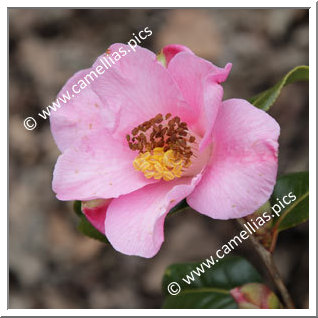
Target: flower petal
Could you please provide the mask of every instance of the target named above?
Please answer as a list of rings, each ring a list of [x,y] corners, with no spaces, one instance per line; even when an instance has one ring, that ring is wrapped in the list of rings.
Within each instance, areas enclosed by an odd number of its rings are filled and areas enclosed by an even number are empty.
[[[51,111],[50,121],[52,134],[57,145],[62,152],[77,142],[84,136],[101,129],[102,128],[107,128],[111,131],[116,123],[114,115],[108,109],[106,116],[104,104],[87,83],[86,84],[87,86],[80,91],[79,81],[83,81],[81,85],[85,84],[84,79],[86,75],[90,73],[91,69],[87,69],[78,72],[71,77],[60,91],[57,97],[60,108],[57,106],[56,111]],[[72,91],[72,86],[77,92],[81,92],[78,95]],[[70,100],[68,100],[67,96],[71,96]],[[63,99],[67,103],[62,103]]]
[[[94,200],[88,201],[83,201],[82,204],[82,211],[85,215],[89,222],[99,231],[104,234],[105,234],[105,221],[107,209],[111,201],[111,199],[98,199]]]
[[[187,52],[191,54],[195,54],[187,47],[182,45],[174,44],[170,44],[172,45],[168,45],[163,48],[162,51],[165,57],[166,63],[166,67],[175,56],[176,55],[181,52]]]
[[[184,178],[169,182],[162,182],[148,186],[142,189],[120,197],[112,201],[108,209],[105,224],[106,236],[114,248],[120,252],[129,255],[136,255],[149,258],[154,256],[160,248],[164,239],[164,220],[169,210],[189,194],[200,179],[201,175],[199,175],[194,178]]]
[[[223,90],[222,86],[218,84],[213,80],[213,76],[207,76],[203,81],[203,110],[200,122],[198,124],[198,130],[202,124],[205,128],[202,139],[199,146],[199,150],[202,151],[207,145],[211,143],[212,137],[212,132],[216,117],[220,106],[222,102],[223,94]]]
[[[58,158],[53,175],[53,189],[56,193],[59,200],[78,200],[85,201],[102,198],[104,199],[113,198],[136,190],[150,183],[157,182],[157,180],[150,179],[146,179],[143,174],[133,168],[133,161],[136,155],[128,146],[115,140],[105,131],[101,131],[83,138],[80,143],[73,147],[69,148]]]
[[[197,120],[191,128],[203,137],[200,146],[201,151],[211,140],[211,131],[220,106],[222,102],[223,94],[223,88],[218,84],[225,81],[231,69],[231,64],[227,64],[225,68],[220,68],[205,60],[186,52],[183,52],[176,55],[171,61],[168,66],[168,72],[176,82],[185,99],[190,105],[194,112],[198,114]]]
[[[111,58],[117,57],[117,61],[101,76],[91,84],[93,89],[100,98],[107,106],[112,113],[120,113],[120,120],[116,126],[114,133],[114,138],[120,138],[130,132],[136,126],[160,113],[164,114],[171,113],[178,115],[185,121],[192,120],[194,116],[189,106],[184,100],[175,83],[169,75],[167,71],[157,60],[155,54],[146,49],[137,46],[134,53],[129,46],[122,44],[114,44],[109,48],[110,56],[104,55],[99,57],[93,66],[95,68],[101,65]],[[120,54],[117,52],[124,52]]]
[[[211,160],[203,176],[201,181],[193,192],[187,199],[189,205],[201,213],[217,219],[239,218],[247,215],[255,211],[268,199],[272,192],[275,184],[277,171],[277,158],[278,140],[280,128],[276,121],[264,111],[256,108],[245,100],[233,99],[224,102],[218,114],[213,131],[213,151]]]

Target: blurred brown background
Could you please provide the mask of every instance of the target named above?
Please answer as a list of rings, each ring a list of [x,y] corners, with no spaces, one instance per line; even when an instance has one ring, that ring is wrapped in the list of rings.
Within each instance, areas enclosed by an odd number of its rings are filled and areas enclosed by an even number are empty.
[[[165,241],[158,255],[151,259],[125,256],[102,244],[79,234],[76,229],[77,220],[70,203],[57,201],[51,189],[52,170],[59,153],[51,136],[48,120],[40,120],[37,113],[51,103],[60,89],[69,77],[77,71],[91,66],[97,56],[104,52],[109,45],[115,42],[128,42],[133,33],[148,26],[154,33],[141,45],[157,52],[166,44],[175,43],[187,45],[196,53],[222,67],[228,62],[234,63],[231,74],[225,85],[225,98],[235,97],[248,98],[272,85],[294,66],[308,63],[308,10],[292,9],[257,10],[253,9],[188,9],[150,10],[80,9],[9,9],[10,70],[10,126],[9,130],[10,156],[10,202],[9,245],[10,281],[9,308],[160,308],[162,302],[161,279],[166,267],[175,262],[200,261],[208,257],[239,231],[234,222],[213,220],[192,211],[178,214],[166,220]],[[300,83],[286,87],[271,112],[281,126],[279,174],[308,169],[308,84]],[[304,225],[281,234],[275,254],[279,268],[298,308],[308,308],[308,225]],[[235,253],[244,255],[264,273],[257,257],[247,241]],[[23,126],[23,119],[29,116],[39,119],[37,129],[28,132]]]

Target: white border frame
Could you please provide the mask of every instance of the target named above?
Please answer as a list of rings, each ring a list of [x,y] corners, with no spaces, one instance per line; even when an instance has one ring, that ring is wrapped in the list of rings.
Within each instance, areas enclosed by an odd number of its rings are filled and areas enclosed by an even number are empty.
[[[187,310],[155,309],[7,309],[8,287],[4,282],[8,280],[8,263],[2,261],[0,265],[1,272],[0,301],[0,316],[123,316],[170,316],[258,316],[316,316],[316,93],[316,1],[275,1],[271,0],[254,2],[244,0],[239,3],[239,8],[249,7],[258,8],[280,8],[284,7],[309,8],[309,41],[310,45],[309,54],[310,65],[309,98],[309,131],[310,139],[309,143],[310,187],[310,194],[309,252],[309,270],[310,276],[309,283],[309,309],[260,310],[224,309]],[[23,7],[28,3],[28,7],[65,7],[87,7],[87,3],[83,1],[65,0],[56,0],[48,5],[44,5],[42,1],[29,0],[28,2],[20,1],[7,1],[1,9],[1,37],[2,43],[7,42],[8,30],[7,12],[8,8]],[[196,0],[195,4],[182,1],[160,0],[160,7],[196,7],[233,8],[237,7],[237,2],[225,0],[215,2],[200,0]],[[1,96],[6,96],[8,102],[8,48],[1,51],[1,60],[3,67],[7,72],[2,74]],[[0,117],[2,121],[0,127],[1,143],[2,149],[8,149],[7,129],[8,111],[3,105],[0,110]],[[8,255],[8,228],[8,215],[2,212],[5,216],[1,224],[0,239],[3,255]],[[132,2],[126,1],[116,1],[116,7],[151,7],[152,3],[140,0]],[[110,3],[104,1],[90,0],[90,8],[103,8]],[[1,183],[2,197],[8,201],[8,183],[2,178]],[[1,156],[2,175],[8,175],[8,162],[7,157]]]

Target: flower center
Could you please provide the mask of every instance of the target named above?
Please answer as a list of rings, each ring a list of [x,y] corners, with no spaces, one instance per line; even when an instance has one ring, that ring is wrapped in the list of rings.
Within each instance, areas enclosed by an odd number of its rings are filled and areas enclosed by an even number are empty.
[[[132,163],[136,170],[143,172],[146,178],[162,179],[168,181],[181,177],[183,171],[192,164],[191,159],[193,153],[191,145],[195,142],[195,137],[190,134],[186,123],[181,121],[178,116],[171,118],[171,114],[169,113],[164,116],[160,114],[136,127],[131,131],[131,135],[127,135],[126,138],[129,146],[132,151],[138,151],[139,153]]]

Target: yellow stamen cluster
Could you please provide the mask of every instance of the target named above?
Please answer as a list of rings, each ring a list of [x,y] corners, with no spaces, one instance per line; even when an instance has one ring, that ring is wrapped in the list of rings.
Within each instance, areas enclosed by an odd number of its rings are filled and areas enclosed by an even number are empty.
[[[181,176],[183,169],[191,165],[191,161],[188,159],[186,163],[184,159],[176,157],[173,150],[164,151],[164,147],[156,147],[152,152],[152,153],[148,151],[144,153],[140,153],[133,162],[133,165],[136,170],[143,172],[146,178],[150,178],[159,179],[164,178],[162,179],[166,181],[170,181]]]
[[[131,150],[140,152],[133,162],[133,165],[136,170],[143,172],[146,178],[162,179],[168,181],[181,177],[182,172],[191,165],[191,158],[193,154],[191,144],[195,142],[195,137],[190,134],[186,123],[181,121],[178,116],[171,118],[171,113],[164,116],[158,113],[158,115],[136,127],[131,132],[131,136],[127,134],[126,139]]]

